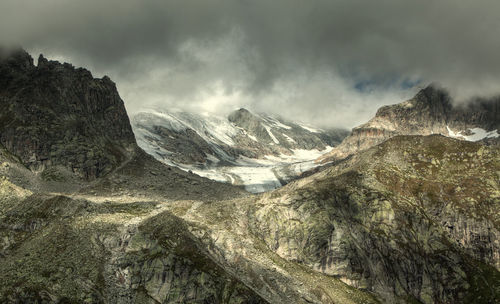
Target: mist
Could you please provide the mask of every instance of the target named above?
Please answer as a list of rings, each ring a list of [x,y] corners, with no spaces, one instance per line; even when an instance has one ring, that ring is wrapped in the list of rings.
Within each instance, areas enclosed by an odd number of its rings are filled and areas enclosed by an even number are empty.
[[[225,0],[159,1],[113,0],[109,1],[5,0],[0,3],[0,43],[4,45],[20,45],[35,57],[42,52],[46,57],[89,68],[97,78],[107,74],[115,82],[130,114],[148,107],[176,108],[193,111],[212,112],[222,115],[240,107],[266,112],[324,127],[352,127],[370,118],[381,105],[400,102],[411,97],[423,86],[434,81],[447,89],[458,103],[477,96],[486,97],[499,94],[500,64],[498,57],[500,38],[496,30],[500,27],[500,2],[483,0],[471,2],[444,0],[399,1],[395,0],[367,1],[283,1],[233,1]]]

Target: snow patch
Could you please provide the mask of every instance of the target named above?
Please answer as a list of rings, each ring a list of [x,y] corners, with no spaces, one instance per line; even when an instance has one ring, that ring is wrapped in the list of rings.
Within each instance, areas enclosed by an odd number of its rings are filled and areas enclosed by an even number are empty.
[[[246,190],[253,193],[258,193],[274,189],[282,186],[273,171],[274,168],[270,166],[253,166],[249,167],[243,166],[229,168],[229,171],[239,177]]]
[[[246,190],[253,193],[258,193],[275,189],[282,186],[280,179],[299,175],[303,172],[318,166],[314,160],[323,154],[332,150],[333,148],[328,146],[325,150],[314,150],[294,149],[291,155],[282,154],[278,156],[273,156],[269,155],[262,159],[256,159],[243,156],[238,157],[233,166],[213,167],[209,169],[200,169],[193,166],[181,166],[181,169],[190,170],[198,175],[219,181],[231,183],[237,185],[244,185]]]
[[[321,133],[321,130],[320,129],[316,129],[312,127],[304,125],[305,124],[300,124],[299,126],[304,129],[310,132],[315,133]]]
[[[463,133],[463,131],[455,132],[451,130],[447,125],[446,127],[448,132],[448,136],[456,138],[463,139],[467,141],[473,141],[473,142],[481,140],[487,138],[498,138],[500,135],[497,130],[487,131],[481,128],[472,128],[468,130],[473,134],[469,135],[465,135],[461,133]]]
[[[193,130],[201,137],[208,142],[218,141],[231,146],[235,144],[232,138],[238,131],[233,125],[223,118],[211,116],[204,117],[191,113],[184,112],[174,113],[167,113],[155,111],[149,113],[165,119],[163,126],[171,129],[177,131],[188,129],[188,128]]]
[[[282,134],[287,140],[288,141],[292,143],[296,143],[296,141],[294,139],[283,133]]]
[[[211,154],[207,154],[207,160],[211,161],[213,163],[217,163],[221,161],[215,156]]]
[[[290,129],[293,128],[289,126],[284,124],[277,119],[273,117],[268,116],[266,117],[262,117],[261,115],[261,119],[262,118],[269,122],[273,125],[279,128],[286,129]]]
[[[258,142],[257,138],[254,136],[247,133],[247,136],[251,139],[257,142]]]
[[[334,147],[328,146],[323,150],[319,150],[315,149],[311,150],[301,149],[292,149],[293,154],[290,155],[282,154],[278,156],[268,155],[265,156],[265,159],[275,163],[289,163],[302,162],[316,159],[322,155],[331,151]]]
[[[275,137],[271,131],[271,127],[266,124],[262,124],[271,138],[275,144],[279,144],[279,142],[277,138]]]

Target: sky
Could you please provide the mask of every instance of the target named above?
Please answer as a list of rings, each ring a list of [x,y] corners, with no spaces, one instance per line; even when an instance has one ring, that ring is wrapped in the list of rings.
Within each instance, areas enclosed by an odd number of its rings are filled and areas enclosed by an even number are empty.
[[[381,105],[397,103],[410,98],[421,88],[430,83],[436,83],[447,89],[458,103],[476,96],[486,97],[500,94],[500,17],[500,0],[459,1],[455,0],[327,0],[157,0],[43,0],[0,0],[0,45],[21,45],[36,59],[41,52],[49,59],[65,61],[87,68],[97,77],[107,75],[115,82],[129,112],[133,113],[149,108],[179,109],[224,114],[241,107],[260,112],[275,113],[287,118],[325,127],[353,127],[369,119]]]

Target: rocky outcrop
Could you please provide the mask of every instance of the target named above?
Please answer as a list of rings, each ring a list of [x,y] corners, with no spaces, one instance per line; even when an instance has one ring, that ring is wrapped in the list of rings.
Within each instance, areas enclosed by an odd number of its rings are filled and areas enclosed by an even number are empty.
[[[90,72],[82,68],[74,68],[71,64],[47,60],[41,54],[38,60],[38,66],[34,65],[31,56],[22,50],[3,51],[0,60],[0,142],[6,149],[20,158],[22,163],[34,171],[40,172],[49,167],[61,165],[85,179],[93,179],[109,172],[127,159],[136,146],[135,140],[124,105],[113,82],[106,76],[101,79],[93,78]]]
[[[107,181],[87,192],[70,196],[33,193],[4,180],[0,181],[0,274],[0,302],[34,302],[172,303],[377,303],[496,303],[500,298],[500,228],[499,150],[493,147],[436,136],[398,136],[327,169],[264,195],[214,201],[170,200],[168,191],[154,192],[151,188],[149,197],[134,193],[125,197],[117,195],[112,179],[124,178],[114,173],[105,177]],[[132,187],[120,179],[119,186]]]
[[[377,112],[374,118],[362,125],[354,128],[349,136],[345,138],[341,144],[336,147],[330,152],[319,159],[323,162],[341,159],[358,152],[365,150],[390,138],[397,135],[423,135],[438,134],[461,138],[470,133],[472,128],[479,128],[496,133],[500,130],[500,98],[484,99],[479,99],[464,105],[453,105],[451,98],[445,90],[430,85],[416,94],[413,98],[403,103],[381,107]]]
[[[146,215],[155,209],[155,205],[150,203],[112,204],[104,205],[62,196],[34,196],[27,198],[18,197],[19,201],[6,212],[5,208],[0,208],[2,221],[0,228],[0,263],[2,270],[0,277],[3,283],[0,288],[0,303],[59,303],[63,302],[94,303],[267,303],[263,299],[207,257],[199,243],[187,230],[186,224],[167,212],[150,218]],[[140,224],[127,221],[133,217],[140,218],[146,217]]]
[[[138,197],[122,198],[113,196],[33,194],[5,181],[0,181],[0,269],[0,302],[43,303],[73,302],[78,303],[307,303],[377,303],[373,296],[352,288],[333,278],[309,271],[280,258],[262,245],[260,240],[253,238],[245,225],[245,215],[250,199],[204,203],[197,201],[167,201],[163,198],[157,201]]]
[[[165,156],[181,163],[205,163],[209,154],[216,154],[216,153],[209,144],[204,141],[194,130],[190,129],[174,131],[159,125],[154,125],[152,131],[153,133],[164,140],[156,142],[159,146],[167,151],[175,151],[171,154]]]
[[[387,302],[458,303],[493,303],[500,301],[500,234],[499,149],[434,135],[425,137],[398,136],[317,174],[290,184],[272,193],[265,194],[256,204],[251,226],[254,233],[263,239],[268,247],[284,258],[307,265],[313,269],[341,279],[350,285],[377,293]]]
[[[262,142],[272,146],[275,145],[287,149],[301,149],[308,150],[315,149],[322,150],[327,146],[337,146],[347,134],[346,130],[338,129],[321,130],[302,126],[295,122],[263,114],[259,115],[252,113],[246,109],[242,108],[229,114],[228,119],[232,123],[257,139],[258,142]],[[277,150],[282,153],[284,151]]]
[[[34,302],[174,303],[182,302],[247,303],[375,303],[378,299],[387,303],[423,302],[494,303],[500,299],[500,191],[498,183],[500,168],[498,148],[436,136],[398,136],[309,177],[291,183],[283,188],[260,196],[242,197],[236,194],[231,201],[212,194],[204,202],[196,201],[214,189],[231,190],[229,185],[206,184],[206,191],[196,195],[206,181],[201,178],[194,180],[186,173],[174,168],[162,170],[143,155],[73,196],[35,193],[14,184],[7,178],[0,181],[0,281],[0,302]],[[15,157],[6,155],[1,162],[16,162]],[[183,186],[187,193],[174,195]]]

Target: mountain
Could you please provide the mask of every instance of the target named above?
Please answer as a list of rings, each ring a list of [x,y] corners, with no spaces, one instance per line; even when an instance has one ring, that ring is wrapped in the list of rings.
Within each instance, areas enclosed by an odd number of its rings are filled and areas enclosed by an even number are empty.
[[[500,98],[487,99],[478,99],[466,105],[454,105],[450,96],[445,90],[438,88],[433,84],[419,91],[412,99],[401,103],[380,108],[372,119],[366,123],[353,129],[350,135],[345,138],[341,144],[336,147],[330,152],[320,157],[320,161],[324,162],[341,159],[380,143],[396,135],[421,135],[440,134],[446,136],[473,141],[499,137],[500,123]]]
[[[91,191],[75,195],[35,193],[4,180],[0,181],[0,268],[0,301],[30,303],[86,302],[96,303],[361,303],[496,303],[500,298],[500,240],[499,151],[496,147],[433,135],[429,136],[397,136],[305,179],[296,180],[277,190],[254,196],[209,201],[168,199],[169,192],[151,192],[150,196],[118,196],[115,189],[104,183]]]
[[[129,158],[135,145],[135,140],[123,102],[119,96],[114,83],[107,76],[100,79],[93,78],[90,72],[81,68],[77,69],[70,65],[47,60],[41,54],[36,67],[31,56],[22,50],[16,50],[12,53],[4,51],[0,59],[0,143],[8,150],[19,157],[22,163],[34,171],[43,171],[49,167],[60,167],[75,173],[86,179],[94,179],[107,173]]]
[[[424,136],[395,136],[380,144],[357,154],[312,176],[292,182],[284,187],[261,196],[255,204],[249,225],[252,232],[281,257],[342,280],[352,286],[374,292],[386,303],[497,303],[500,299],[500,184],[500,151],[498,147],[444,137],[439,135]]]
[[[32,57],[22,49],[0,51],[0,148],[6,156],[6,166],[2,168],[3,176],[32,191],[72,192],[84,187],[97,187],[106,182],[112,187],[122,188],[121,192],[125,194],[133,192],[137,195],[146,192],[149,196],[156,191],[167,191],[172,198],[213,196],[218,198],[229,197],[245,194],[243,190],[228,185],[212,186],[220,184],[175,168],[169,168],[148,155],[138,147],[123,103],[113,82],[106,76],[100,79],[93,78],[90,72],[82,68],[76,68],[69,64],[49,61],[40,55],[37,66],[34,66]],[[156,173],[158,169],[163,170],[162,174]],[[115,181],[108,181],[111,175]]]
[[[0,146],[0,303],[319,303],[500,303],[500,146],[483,141],[471,142],[433,134],[426,136],[395,136],[342,160],[335,161],[318,173],[292,181],[279,189],[259,194],[252,194],[226,183],[219,183],[162,163],[138,147],[132,138],[126,159],[100,174],[83,176],[58,157],[58,145],[48,145],[49,159],[40,167],[32,166],[17,153],[29,150],[33,146]],[[63,95],[38,106],[44,111],[59,110],[57,124],[47,124],[43,116],[34,115],[29,111],[17,111],[20,134],[31,127],[49,142],[63,142],[80,134],[78,129],[68,128],[68,133],[60,132],[60,124],[67,124],[65,100]],[[28,107],[27,99],[19,98],[24,88],[10,85],[9,79],[29,78],[32,68],[28,63],[24,72],[18,70],[0,86],[3,107],[15,109]],[[101,132],[85,125],[81,136],[85,145],[94,144],[97,150],[106,151],[107,141],[93,140],[90,135],[100,134],[107,139],[107,131],[128,133],[132,128],[126,121],[122,123],[123,130],[114,130],[113,120],[100,120]],[[55,87],[56,92],[78,90],[79,82],[61,83],[61,88]],[[92,125],[94,113],[82,110],[81,120]],[[43,82],[24,83],[35,92],[44,90]],[[261,128],[245,117],[241,122],[242,128]],[[111,158],[105,153],[94,156],[99,164]],[[3,58],[1,64],[17,60],[15,53]],[[120,113],[119,107],[113,107],[108,114],[112,117]],[[68,141],[69,153],[78,153]],[[270,129],[279,142],[278,129]],[[201,138],[215,136],[196,132]],[[107,101],[113,94],[101,96]]]
[[[310,280],[321,279],[326,287],[349,303],[374,302],[370,295],[350,288],[336,280],[319,274],[309,274],[292,263],[282,261],[280,265],[298,269],[285,274],[277,273],[270,251],[261,249],[251,256],[238,255],[235,265],[231,252],[217,251],[210,236],[200,238],[202,231],[191,220],[180,218],[176,212],[189,216],[199,207],[218,207],[220,202],[227,202],[226,210],[233,210],[235,218],[243,219],[240,211],[233,208],[249,199],[248,193],[237,187],[212,181],[159,162],[139,148],[130,132],[131,127],[126,118],[119,122],[112,119],[123,114],[121,103],[106,108],[105,115],[93,112],[93,107],[113,100],[117,102],[115,89],[86,92],[85,85],[102,82],[85,76],[81,81],[74,80],[85,70],[54,62],[47,63],[54,71],[37,79],[33,78],[44,66],[43,59],[36,68],[27,52],[19,51],[2,55],[1,105],[15,120],[4,114],[0,131],[6,145],[0,144],[0,278],[0,302],[5,303],[178,303],[185,302],[208,303],[273,303],[290,301],[304,303],[317,298],[310,289],[293,290],[301,282],[292,276],[302,272]],[[37,141],[10,144],[12,136],[33,136]],[[109,146],[123,148],[123,162],[107,150]],[[96,164],[108,164],[104,167],[85,165],[87,160],[79,160],[82,154],[96,160]],[[76,111],[82,126],[72,128]],[[76,170],[74,158],[84,165]],[[75,95],[84,100],[73,104]],[[33,154],[33,159],[25,159],[24,154]],[[42,114],[51,114],[52,122]],[[113,138],[118,134],[125,134],[123,138]]]
[[[322,130],[263,114],[254,114],[245,109],[239,109],[229,114],[228,118],[205,114],[199,114],[177,111],[153,111],[138,113],[131,118],[132,124],[139,146],[159,160],[167,164],[178,167],[215,180],[245,186],[248,191],[260,192],[276,188],[299,176],[303,172],[315,166],[314,160],[340,142],[348,133],[343,129]]]

